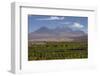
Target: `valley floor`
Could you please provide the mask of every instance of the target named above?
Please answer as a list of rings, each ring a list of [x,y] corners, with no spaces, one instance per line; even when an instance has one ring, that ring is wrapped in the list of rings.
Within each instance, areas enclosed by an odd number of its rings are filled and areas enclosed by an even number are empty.
[[[36,60],[47,60],[62,59],[81,59],[88,58],[88,46],[87,42],[41,42],[43,43],[39,42],[41,43],[32,43],[28,48],[28,59],[29,61]]]

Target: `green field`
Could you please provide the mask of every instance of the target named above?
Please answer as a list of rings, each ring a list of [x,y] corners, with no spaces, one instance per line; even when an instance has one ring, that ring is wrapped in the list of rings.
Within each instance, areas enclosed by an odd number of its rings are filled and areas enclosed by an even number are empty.
[[[41,42],[37,44],[33,42],[32,44],[28,46],[28,59],[29,61],[36,60],[47,60],[62,59],[79,59],[88,58],[88,46],[87,42]]]

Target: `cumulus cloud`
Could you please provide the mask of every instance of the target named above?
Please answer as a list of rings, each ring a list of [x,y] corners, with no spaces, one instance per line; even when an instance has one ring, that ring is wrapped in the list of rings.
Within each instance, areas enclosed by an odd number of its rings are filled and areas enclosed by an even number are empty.
[[[64,22],[60,23],[65,25],[64,26],[74,29],[81,29],[85,27],[85,26],[77,22]]]
[[[74,24],[69,27],[73,29],[71,30],[79,30],[85,32],[83,33],[87,33],[88,32],[86,27],[83,25],[79,23],[75,22],[76,23],[72,23]]]
[[[63,20],[65,18],[63,17],[51,16],[52,17],[40,18],[35,20]]]
[[[83,25],[79,23],[76,22],[72,24],[74,25],[70,26],[73,28],[80,29],[84,28],[84,25]]]
[[[65,22],[61,24],[64,24],[64,27],[67,28],[67,27],[75,31],[79,30],[85,32],[83,33],[87,33],[87,27],[86,27],[83,25],[77,22]]]

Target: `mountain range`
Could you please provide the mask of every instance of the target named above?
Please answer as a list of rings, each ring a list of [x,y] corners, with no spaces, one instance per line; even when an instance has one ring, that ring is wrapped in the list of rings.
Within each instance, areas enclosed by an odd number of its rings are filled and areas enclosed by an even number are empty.
[[[30,41],[73,41],[78,40],[76,41],[85,40],[87,39],[87,33],[83,32],[85,31],[79,30],[73,30],[72,28],[66,27],[64,27],[60,28],[62,27],[57,27],[53,29],[51,29],[47,27],[40,27],[40,28],[33,32],[30,32],[28,35],[29,42]]]

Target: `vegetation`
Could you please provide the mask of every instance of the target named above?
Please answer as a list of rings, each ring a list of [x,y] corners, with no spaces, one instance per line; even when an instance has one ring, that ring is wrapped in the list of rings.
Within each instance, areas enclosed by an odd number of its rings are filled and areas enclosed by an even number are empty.
[[[38,44],[37,44],[33,42],[29,47],[28,45],[28,59],[29,61],[34,60],[45,60],[60,59],[74,59],[87,58],[88,57],[87,42],[41,42]]]

